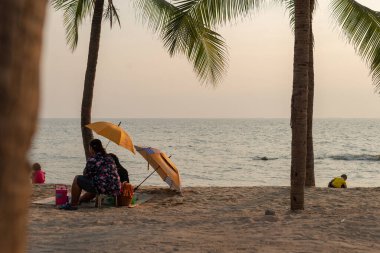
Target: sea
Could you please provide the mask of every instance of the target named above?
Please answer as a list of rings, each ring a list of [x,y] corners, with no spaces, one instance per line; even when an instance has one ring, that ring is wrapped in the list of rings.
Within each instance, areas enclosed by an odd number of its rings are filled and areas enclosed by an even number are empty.
[[[108,121],[117,124],[121,121],[121,127],[127,131],[132,138],[135,145],[154,147],[167,154],[176,165],[180,173],[183,186],[290,186],[291,145],[291,131],[289,119],[96,119],[92,121]],[[380,119],[315,119],[313,128],[314,138],[315,172],[316,186],[325,187],[331,179],[344,173],[348,176],[347,187],[380,187]],[[80,119],[40,119],[29,156],[31,163],[39,162],[46,173],[46,183],[71,183],[75,175],[81,174],[85,166],[85,161],[80,128]],[[107,147],[107,152],[117,153],[122,165],[128,170],[132,185],[138,185],[152,172],[152,168],[148,168],[147,163],[138,153],[134,155],[129,151],[111,142]],[[142,184],[148,186],[166,186],[159,176],[155,173]],[[106,145],[106,138],[93,134]]]

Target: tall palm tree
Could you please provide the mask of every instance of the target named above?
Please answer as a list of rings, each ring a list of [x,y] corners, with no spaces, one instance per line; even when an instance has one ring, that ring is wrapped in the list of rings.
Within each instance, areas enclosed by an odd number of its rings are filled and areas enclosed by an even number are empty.
[[[31,171],[27,156],[36,127],[39,95],[39,67],[41,51],[42,35],[45,13],[46,1],[24,0],[1,0],[0,5],[0,49],[1,53],[0,62],[0,139],[0,159],[1,163],[0,174],[0,246],[1,252],[25,252],[27,211],[29,205],[30,185],[29,173]]]
[[[306,167],[305,186],[311,187],[315,185],[314,160],[313,132],[313,122],[314,88],[314,47],[313,24],[313,18],[315,7],[315,0],[310,0],[310,23],[309,56],[308,87],[308,102],[307,125],[307,148]],[[294,0],[280,0],[283,2],[290,14],[290,20],[293,32],[294,30]]]
[[[309,48],[308,85],[308,102],[307,125],[307,150],[306,165],[305,186],[310,187],[315,186],[314,159],[314,153],[313,136],[312,131],[313,133],[313,122],[314,88],[314,47],[313,24],[313,15],[315,7],[315,0],[310,0],[310,25],[309,30],[310,28]]]
[[[336,21],[341,28],[349,43],[353,44],[356,51],[370,67],[370,71],[372,75],[374,84],[380,90],[380,14],[358,3],[354,0],[331,0],[332,13]],[[253,0],[228,0],[224,1],[212,0],[180,0],[175,2],[176,6],[182,11],[177,17],[173,18],[171,27],[175,27],[179,23],[187,16],[199,17],[210,27],[225,23],[240,16],[248,14],[250,10],[255,9],[267,1]],[[312,26],[312,18],[315,7],[315,0],[310,0],[309,7],[309,26],[308,52],[307,95],[307,136],[305,142],[305,147],[306,151],[300,153],[300,159],[296,153],[292,152],[292,178],[297,173],[293,171],[293,164],[297,164],[296,160],[304,161],[304,152],[306,152],[306,158],[305,162],[306,170],[306,179],[299,179],[304,182],[306,186],[315,186],[314,165],[314,158],[312,130],[314,91],[313,37]],[[271,1],[283,3],[289,11],[291,23],[294,28],[295,25],[295,11],[296,0],[273,0]],[[177,42],[177,35],[173,28],[166,31],[166,38],[174,44]],[[292,127],[295,119],[293,115],[293,105],[294,100],[292,96]],[[296,209],[304,205],[299,205],[294,204]],[[298,131],[293,131],[294,135]]]
[[[306,171],[307,141],[308,88],[309,78],[309,69],[310,23],[310,0],[295,0],[294,7],[294,51],[293,74],[293,87],[291,105],[291,122],[292,134],[291,157],[291,188],[290,192],[291,206],[291,210],[300,210],[304,209],[304,191]]]
[[[330,5],[334,19],[340,27],[348,42],[354,46],[355,50],[370,67],[370,71],[375,87],[379,91],[380,85],[380,13],[360,4],[354,0],[332,0]],[[313,54],[313,45],[314,40],[312,30],[312,17],[315,6],[315,0],[310,0],[310,18],[309,16],[310,28],[309,52],[308,91],[307,140],[307,150],[306,171],[305,186],[315,186],[314,162],[314,158],[312,134],[313,103],[314,95],[314,77]]]
[[[331,0],[330,7],[334,20],[340,28],[348,42],[353,45],[356,51],[362,58],[370,68],[370,72],[372,75],[373,83],[378,91],[380,84],[380,61],[379,57],[380,47],[380,16],[379,12],[370,9],[354,0]],[[311,0],[310,5],[311,10],[310,13],[311,31],[310,36],[309,61],[308,116],[307,158],[305,186],[315,186],[314,159],[312,129],[314,97],[314,72],[313,55],[314,39],[312,29],[312,21],[315,8],[315,0]],[[291,26],[294,27],[294,0],[280,0],[286,7],[290,14]]]
[[[114,20],[120,24],[118,12],[112,0],[108,0],[108,5],[104,12],[104,0],[52,0],[53,6],[58,10],[64,10],[64,21],[66,28],[66,36],[67,42],[73,50],[76,48],[78,40],[78,28],[84,18],[88,15],[92,14],[91,37],[90,35],[89,49],[82,101],[81,120],[81,126],[84,150],[87,158],[89,154],[88,145],[93,136],[92,131],[84,126],[91,122],[91,112],[98,55],[101,30],[101,24],[103,16],[109,20],[111,25]],[[218,82],[226,67],[227,52],[225,46],[225,44],[220,35],[211,30],[201,21],[196,20],[194,17],[188,17],[180,26],[175,28],[178,32],[180,37],[187,39],[178,47],[171,47],[170,43],[165,43],[171,54],[179,52],[185,54],[192,63],[195,70],[202,81],[209,81],[214,84]],[[163,35],[162,31],[166,26],[169,19],[178,11],[175,6],[164,0],[135,0],[135,6],[141,10],[141,16],[154,30]]]
[[[93,137],[92,131],[84,126],[91,123],[91,114],[93,95],[97,63],[101,30],[101,25],[103,13],[104,5],[104,0],[95,0],[93,11],[88,55],[83,92],[81,110],[81,126],[83,143],[86,157],[88,157],[89,153],[88,146]]]
[[[310,0],[295,0],[294,5],[294,26],[295,36],[294,59],[293,86],[291,113],[292,141],[291,182],[291,210],[304,209],[304,191],[306,167],[307,143],[308,88],[309,56],[310,26]],[[209,0],[180,0],[177,6],[179,11],[170,22],[165,35],[166,41],[175,47],[177,44],[181,45],[184,41],[179,40],[178,31],[177,27],[181,25],[187,17],[194,17],[212,27],[216,25],[233,19],[242,14],[247,15],[251,9],[259,7],[265,1],[241,0],[237,1],[229,0],[225,1]]]
[[[53,0],[52,3],[56,10],[64,9],[64,22],[66,29],[66,40],[72,50],[76,49],[78,41],[78,29],[84,18],[88,15],[92,14],[92,20],[88,56],[85,77],[81,110],[81,127],[83,143],[86,159],[89,155],[88,144],[94,138],[91,130],[84,126],[91,123],[91,113],[94,87],[100,39],[102,25],[103,13],[105,14],[105,17],[109,19],[111,26],[113,21],[115,20],[119,21],[119,17],[116,9],[113,4],[113,1],[108,1],[108,6],[106,9],[106,13],[104,13],[104,0]]]
[[[314,39],[312,26],[313,24],[313,18],[315,7],[315,0],[310,0],[310,31],[309,50],[309,54],[308,89],[308,103],[307,126],[307,148],[306,167],[305,186],[311,187],[315,185],[314,160],[313,133],[312,135],[313,127],[313,116],[314,94]],[[294,33],[295,9],[295,0],[279,0],[286,8],[289,12],[291,27]]]

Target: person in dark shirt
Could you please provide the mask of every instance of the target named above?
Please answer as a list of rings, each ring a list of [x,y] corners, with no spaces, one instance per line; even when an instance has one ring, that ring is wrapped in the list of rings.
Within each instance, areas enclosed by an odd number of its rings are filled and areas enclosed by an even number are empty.
[[[129,175],[127,170],[121,165],[118,158],[115,154],[112,153],[108,154],[112,157],[115,162],[117,169],[117,171],[119,175],[121,183],[125,182],[130,183],[129,179]]]
[[[121,184],[116,165],[112,157],[108,155],[102,145],[101,141],[98,139],[93,139],[90,143],[89,148],[91,156],[88,159],[83,174],[75,177],[71,189],[71,203],[61,206],[60,209],[67,210],[76,210],[81,200],[85,195],[88,200],[89,199],[97,194],[114,195],[120,195]],[[82,190],[86,190],[86,194],[80,199]]]

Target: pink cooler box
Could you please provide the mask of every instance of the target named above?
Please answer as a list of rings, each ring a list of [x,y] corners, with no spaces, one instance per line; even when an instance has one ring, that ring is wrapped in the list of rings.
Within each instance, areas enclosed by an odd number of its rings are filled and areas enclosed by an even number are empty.
[[[57,206],[66,204],[68,200],[67,191],[67,186],[65,185],[57,185],[55,186],[56,198],[56,204]]]

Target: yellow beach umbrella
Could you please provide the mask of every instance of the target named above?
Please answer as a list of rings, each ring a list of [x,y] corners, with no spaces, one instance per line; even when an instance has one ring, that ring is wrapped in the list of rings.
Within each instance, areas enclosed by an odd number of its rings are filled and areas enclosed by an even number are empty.
[[[159,174],[163,181],[165,181],[171,188],[181,192],[181,182],[179,172],[175,165],[166,154],[159,150],[155,148],[149,147],[143,147],[135,146],[136,150],[144,157],[144,159],[148,161],[148,164],[152,166],[154,170],[151,175],[155,172]],[[150,176],[150,174],[141,184],[134,189],[136,189]]]
[[[95,122],[90,124],[86,125],[87,128],[91,129],[98,134],[106,138],[120,146],[121,146],[129,150],[134,154],[135,154],[135,149],[131,138],[125,130],[124,130],[120,127],[109,122]]]

